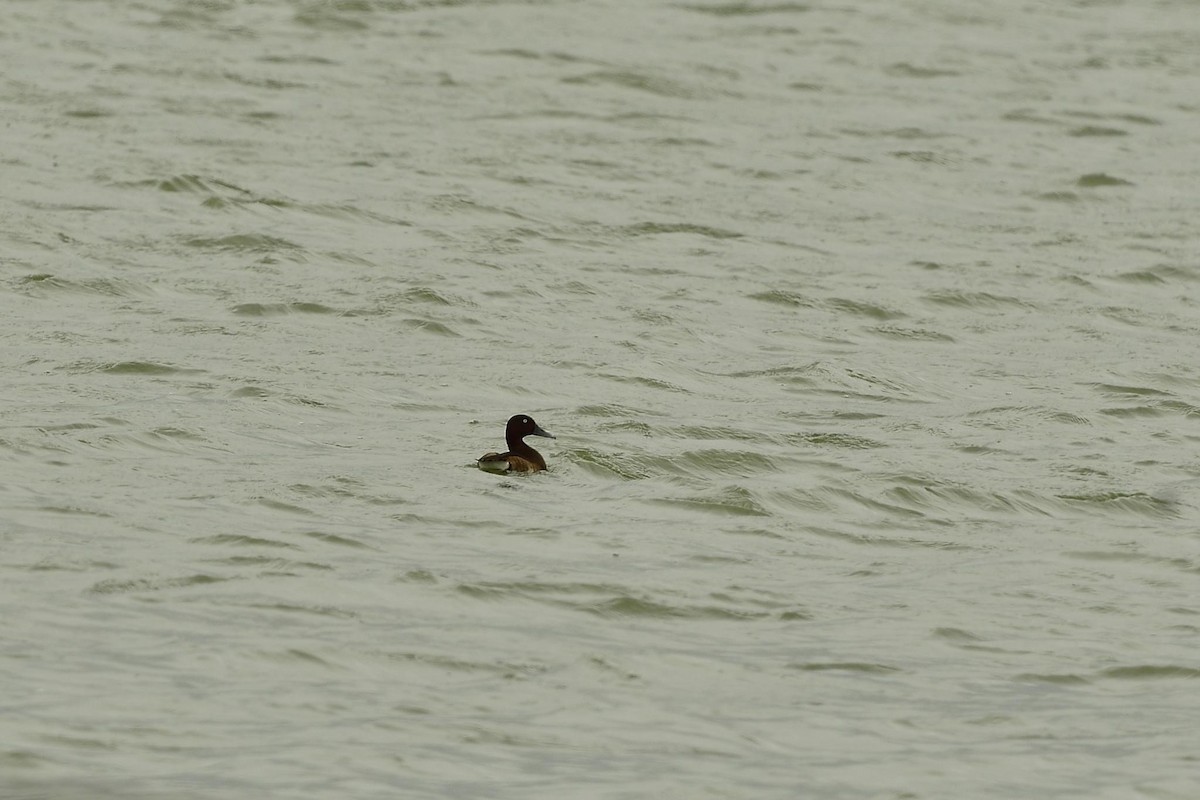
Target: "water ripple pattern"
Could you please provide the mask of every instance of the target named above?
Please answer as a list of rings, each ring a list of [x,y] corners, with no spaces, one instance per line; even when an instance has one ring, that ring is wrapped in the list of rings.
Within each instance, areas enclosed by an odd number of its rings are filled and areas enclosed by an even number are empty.
[[[43,1],[0,6],[0,275],[5,379],[0,406],[0,671],[8,698],[0,726],[0,796],[7,798],[356,798],[1013,798],[1196,798],[1200,663],[1200,419],[1197,105],[1200,55],[1193,3],[725,2],[446,0],[147,0]],[[559,438],[537,440],[549,471],[511,478],[478,471],[475,458],[502,447],[505,419],[526,412]]]

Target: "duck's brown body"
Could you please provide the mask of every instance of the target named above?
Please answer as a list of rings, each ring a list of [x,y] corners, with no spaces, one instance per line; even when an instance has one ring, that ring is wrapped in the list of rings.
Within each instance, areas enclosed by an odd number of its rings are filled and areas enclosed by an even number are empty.
[[[504,453],[488,453],[478,459],[478,466],[482,469],[499,472],[519,472],[528,473],[546,470],[546,464],[541,454],[523,441],[526,435],[535,435],[550,438],[556,438],[540,427],[529,415],[518,414],[509,419],[506,428],[506,442],[509,450]]]

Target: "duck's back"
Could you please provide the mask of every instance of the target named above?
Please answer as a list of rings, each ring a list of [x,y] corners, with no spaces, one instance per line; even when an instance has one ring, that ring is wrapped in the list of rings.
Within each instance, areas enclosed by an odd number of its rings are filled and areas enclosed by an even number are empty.
[[[478,459],[478,464],[480,468],[490,471],[503,472],[522,472],[526,473],[540,471],[546,468],[544,463],[539,456],[536,460],[509,452],[501,454],[492,452],[486,454]],[[533,456],[538,456],[535,450]]]

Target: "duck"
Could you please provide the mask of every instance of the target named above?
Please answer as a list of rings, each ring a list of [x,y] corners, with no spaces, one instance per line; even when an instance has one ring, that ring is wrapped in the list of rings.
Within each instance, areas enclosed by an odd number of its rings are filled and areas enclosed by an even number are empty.
[[[554,439],[555,437],[543,429],[528,414],[516,414],[508,420],[505,434],[508,451],[503,453],[489,452],[478,459],[478,468],[495,472],[515,472],[530,473],[546,470],[546,464],[541,454],[524,442],[524,436],[533,435]]]

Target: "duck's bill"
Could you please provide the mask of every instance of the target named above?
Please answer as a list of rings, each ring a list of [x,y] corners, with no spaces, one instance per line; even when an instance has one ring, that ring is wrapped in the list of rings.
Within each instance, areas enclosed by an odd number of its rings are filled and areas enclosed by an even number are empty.
[[[557,438],[543,429],[539,426],[535,426],[535,428],[530,434],[554,439]]]

